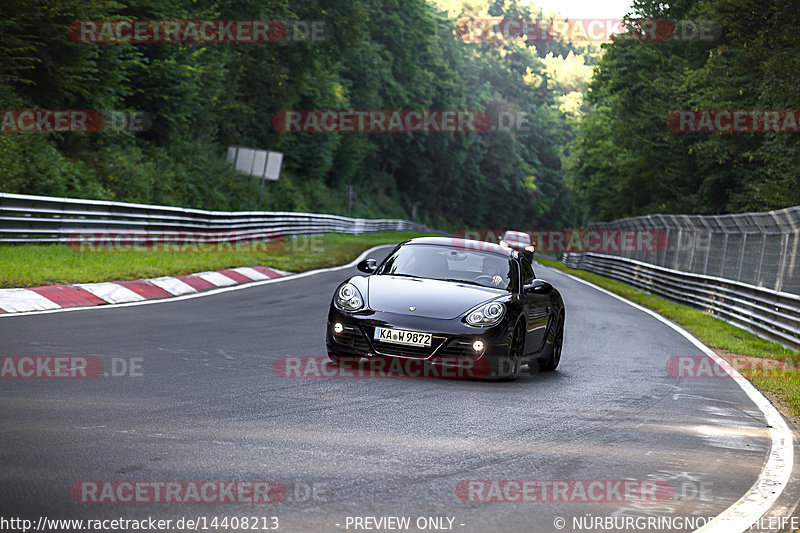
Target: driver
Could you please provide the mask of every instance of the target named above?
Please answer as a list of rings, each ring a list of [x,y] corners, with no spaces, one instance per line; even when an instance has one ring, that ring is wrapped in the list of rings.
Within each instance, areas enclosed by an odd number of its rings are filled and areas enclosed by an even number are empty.
[[[505,274],[506,266],[502,263],[491,261],[486,268],[486,274],[492,278],[491,282],[493,286],[498,287],[504,284],[505,280]]]

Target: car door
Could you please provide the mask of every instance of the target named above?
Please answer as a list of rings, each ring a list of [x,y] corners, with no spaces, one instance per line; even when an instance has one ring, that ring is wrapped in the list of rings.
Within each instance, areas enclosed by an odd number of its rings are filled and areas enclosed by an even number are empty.
[[[550,297],[548,293],[537,290],[531,287],[536,279],[531,264],[523,258],[520,262],[522,276],[524,311],[526,316],[527,326],[525,349],[526,354],[541,351],[543,345],[550,312]]]

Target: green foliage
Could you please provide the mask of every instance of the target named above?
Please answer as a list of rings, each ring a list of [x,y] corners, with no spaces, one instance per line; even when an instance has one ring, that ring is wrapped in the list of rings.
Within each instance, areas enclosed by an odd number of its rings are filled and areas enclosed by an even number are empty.
[[[538,18],[540,10],[519,0],[473,0],[461,6],[442,0],[437,4],[424,0],[311,0],[306,2],[246,0],[8,0],[0,4],[0,101],[3,109],[136,109],[149,114],[150,128],[137,134],[106,130],[91,134],[2,134],[0,142],[0,191],[109,199],[215,209],[256,209],[260,184],[233,172],[223,158],[230,144],[285,152],[281,180],[265,183],[263,209],[344,213],[346,186],[354,185],[358,197],[353,216],[408,217],[415,211],[419,220],[444,227],[564,226],[572,222],[572,205],[562,178],[561,158],[564,144],[573,137],[571,122],[584,105],[581,94],[596,52],[589,46],[564,42],[463,42],[454,33],[458,17]],[[276,43],[76,43],[67,37],[67,27],[72,20],[165,19],[281,20],[292,31],[291,20],[324,22],[326,36],[322,41],[286,39]],[[393,110],[487,110],[495,126],[501,117],[527,117],[527,128],[490,129],[481,133],[284,133],[273,128],[272,119],[278,111],[316,109]]]
[[[754,0],[702,0],[698,2],[637,0],[633,5],[636,16],[712,22],[721,29],[718,39],[654,42],[618,41],[606,45],[587,93],[594,110],[580,122],[578,137],[569,147],[566,179],[583,221],[604,220],[658,212],[712,214],[775,209],[800,204],[800,181],[793,164],[800,158],[800,136],[786,133],[678,133],[668,130],[665,118],[675,110],[800,110],[800,94],[797,90],[800,38],[795,30],[800,17],[796,0],[761,2]]]

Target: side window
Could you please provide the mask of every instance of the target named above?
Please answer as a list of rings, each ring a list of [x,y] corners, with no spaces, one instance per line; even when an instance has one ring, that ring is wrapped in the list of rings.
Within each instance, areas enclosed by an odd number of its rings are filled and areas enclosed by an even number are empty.
[[[522,281],[523,285],[530,284],[535,279],[535,275],[531,265],[528,261],[524,259],[520,261],[522,277]]]

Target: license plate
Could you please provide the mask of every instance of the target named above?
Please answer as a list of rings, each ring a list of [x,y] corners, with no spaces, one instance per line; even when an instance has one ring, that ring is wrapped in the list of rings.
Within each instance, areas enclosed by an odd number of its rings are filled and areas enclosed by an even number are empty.
[[[432,339],[432,334],[428,333],[416,332],[387,328],[375,327],[374,339],[379,341],[407,345],[430,347]]]

